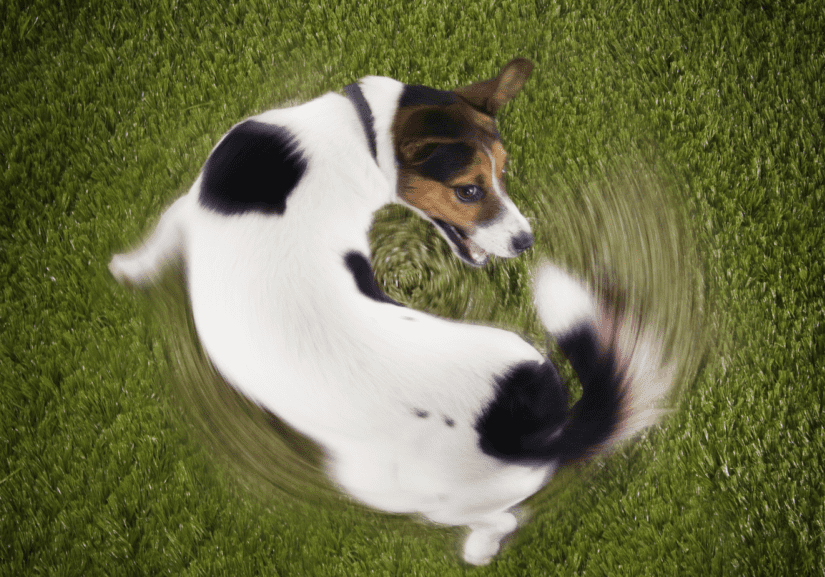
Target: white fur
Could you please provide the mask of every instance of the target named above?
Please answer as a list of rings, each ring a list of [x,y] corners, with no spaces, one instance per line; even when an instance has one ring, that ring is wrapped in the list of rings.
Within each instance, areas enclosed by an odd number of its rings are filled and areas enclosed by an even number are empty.
[[[512,239],[522,233],[531,233],[531,228],[527,220],[519,211],[510,198],[505,195],[500,198],[501,209],[493,224],[485,226],[479,226],[468,236],[487,252],[502,257],[514,257],[521,253],[513,248]]]
[[[673,387],[676,369],[676,363],[662,363],[663,357],[660,341],[635,323],[625,321],[614,334],[615,348],[619,353],[618,357],[622,365],[624,375],[622,384],[625,394],[621,423],[609,445],[626,439],[659,422],[669,411],[661,407]]]
[[[583,285],[561,269],[552,265],[545,265],[535,275],[534,299],[539,317],[549,333],[555,337],[561,337],[580,324],[595,321],[598,311],[592,295]]]
[[[183,258],[197,333],[212,362],[235,388],[325,447],[331,475],[344,491],[370,506],[392,512],[421,514],[434,522],[471,527],[463,554],[468,563],[486,564],[498,550],[501,538],[517,526],[510,509],[537,491],[555,471],[556,463],[534,466],[507,464],[480,451],[474,422],[495,394],[494,377],[523,361],[543,362],[543,356],[517,335],[495,328],[454,322],[364,298],[343,263],[344,254],[355,249],[369,256],[367,235],[374,211],[396,198],[395,162],[390,127],[402,85],[391,79],[369,77],[361,85],[373,111],[377,136],[378,164],[372,158],[353,104],[338,94],[328,94],[300,106],[262,113],[255,120],[284,126],[295,135],[309,168],[288,198],[283,217],[251,213],[228,217],[203,208],[198,202],[201,179],[166,211],[152,237],[134,253],[115,256],[109,267],[118,281],[141,285],[153,282],[164,265],[174,258]],[[537,301],[542,318],[552,331],[560,331],[588,315],[592,304],[583,289],[558,269],[545,268],[539,276]],[[514,223],[523,218],[513,206],[507,205]],[[429,419],[410,416],[417,409],[429,411]],[[455,426],[445,427],[447,417]]]

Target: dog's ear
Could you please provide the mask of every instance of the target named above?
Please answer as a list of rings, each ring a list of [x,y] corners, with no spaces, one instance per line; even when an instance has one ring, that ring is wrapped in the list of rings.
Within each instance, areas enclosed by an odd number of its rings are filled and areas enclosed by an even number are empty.
[[[421,108],[400,115],[396,130],[397,150],[399,161],[404,165],[415,165],[423,162],[432,155],[439,144],[456,142],[468,137],[470,133],[470,126],[461,116],[459,110],[433,106]]]
[[[477,82],[467,86],[459,88],[454,91],[457,95],[474,107],[493,116],[522,89],[534,66],[530,60],[523,58],[518,58],[512,60],[504,66],[498,75],[494,78]]]
[[[421,164],[431,156],[441,142],[431,139],[423,140],[410,140],[403,143],[399,146],[400,163],[405,166]]]

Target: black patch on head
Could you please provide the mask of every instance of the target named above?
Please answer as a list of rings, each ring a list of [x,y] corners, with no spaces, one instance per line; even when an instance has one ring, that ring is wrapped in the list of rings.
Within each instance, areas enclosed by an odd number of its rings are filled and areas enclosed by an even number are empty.
[[[307,169],[307,161],[296,147],[294,136],[285,128],[252,120],[247,120],[233,128],[218,145],[206,162],[199,201],[203,206],[224,214],[240,214],[252,211],[282,215],[285,211],[287,199]]]
[[[344,260],[347,267],[354,279],[358,290],[365,296],[375,301],[385,303],[402,306],[384,293],[377,284],[369,260],[362,254],[356,251],[350,251],[345,255]]]
[[[405,85],[399,101],[399,107],[420,106],[448,106],[457,102],[457,97],[453,92],[445,91],[419,85]]]
[[[475,148],[468,144],[460,142],[446,143],[437,145],[430,156],[426,160],[416,167],[416,171],[426,178],[440,182],[445,182],[455,175],[467,169],[475,154]]]
[[[429,416],[429,412],[422,409],[414,409],[414,413],[416,417],[423,418],[428,418]]]
[[[497,390],[494,398],[477,421],[475,427],[480,436],[480,448],[487,454],[506,461],[526,461],[551,458],[546,452],[548,441],[565,421],[567,416],[567,399],[559,375],[550,360],[543,362],[523,362],[513,367],[503,376],[496,378]]]
[[[460,117],[440,108],[429,108],[412,113],[405,124],[405,134],[411,137],[426,139],[433,138],[457,140],[470,137],[472,133],[472,127]]]

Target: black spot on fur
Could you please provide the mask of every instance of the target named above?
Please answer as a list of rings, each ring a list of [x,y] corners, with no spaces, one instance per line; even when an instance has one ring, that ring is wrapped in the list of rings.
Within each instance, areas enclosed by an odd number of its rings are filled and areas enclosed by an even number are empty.
[[[425,86],[417,85],[405,85],[399,101],[399,107],[419,106],[423,105],[430,106],[447,106],[457,101],[457,96],[452,92],[440,90]]]
[[[416,167],[417,172],[426,178],[441,182],[449,180],[452,176],[465,170],[473,159],[475,152],[475,148],[468,144],[458,142],[440,144],[436,146],[432,154],[426,160]]]
[[[549,360],[543,363],[526,362],[516,365],[506,374],[496,379],[497,391],[494,398],[478,420],[475,427],[480,436],[480,447],[486,453],[506,461],[520,461],[553,458],[544,453],[548,440],[564,424],[567,414],[567,399],[558,372]]]
[[[347,267],[354,279],[358,290],[365,296],[375,301],[385,303],[402,306],[384,293],[377,284],[369,260],[362,254],[356,251],[351,251],[346,254],[344,260]]]
[[[422,409],[414,409],[414,413],[416,417],[423,418],[428,418],[429,416],[429,412]]]
[[[203,206],[224,214],[239,214],[252,211],[281,215],[285,212],[287,198],[301,179],[307,167],[307,161],[297,149],[294,136],[285,128],[248,119],[232,129],[211,154],[204,167],[202,187],[199,200]]]
[[[477,421],[476,428],[480,435],[480,446],[484,452],[506,461],[521,462],[545,462],[556,459],[562,464],[571,462],[587,456],[615,433],[620,421],[624,394],[622,384],[624,376],[618,366],[615,350],[601,346],[595,327],[589,323],[583,323],[558,339],[559,346],[570,361],[582,384],[583,395],[570,410],[566,410],[566,396],[556,370],[551,363],[521,363],[497,380],[498,388],[496,396]]]
[[[453,427],[455,426],[455,422],[452,418],[446,417],[444,417],[444,422],[447,426],[452,428]]]

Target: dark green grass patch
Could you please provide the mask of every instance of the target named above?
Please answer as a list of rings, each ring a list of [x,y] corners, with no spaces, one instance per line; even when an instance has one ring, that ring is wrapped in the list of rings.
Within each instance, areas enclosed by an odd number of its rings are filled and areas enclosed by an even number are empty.
[[[814,574],[825,572],[825,506],[822,499],[825,229],[822,225],[825,19],[818,2],[483,2],[410,4],[249,2],[213,6],[179,2],[11,2],[1,4],[0,129],[0,575],[299,575]],[[429,228],[400,208],[382,210],[373,237],[380,277],[391,296],[436,313],[506,325],[544,346],[530,303],[529,267],[544,256],[562,260],[600,287],[606,270],[656,327],[675,331],[670,351],[686,365],[676,412],[660,427],[608,457],[565,471],[531,503],[532,518],[490,568],[466,569],[455,554],[460,532],[366,511],[342,501],[326,507],[267,492],[215,457],[173,400],[174,356],[149,299],[118,288],[105,269],[108,258],[145,234],[167,204],[192,183],[213,144],[232,124],[257,111],[305,100],[370,73],[446,88],[489,76],[514,55],[531,57],[538,65],[524,92],[503,112],[500,127],[512,159],[511,196],[536,225],[538,244],[528,256],[475,271],[460,267]]]

